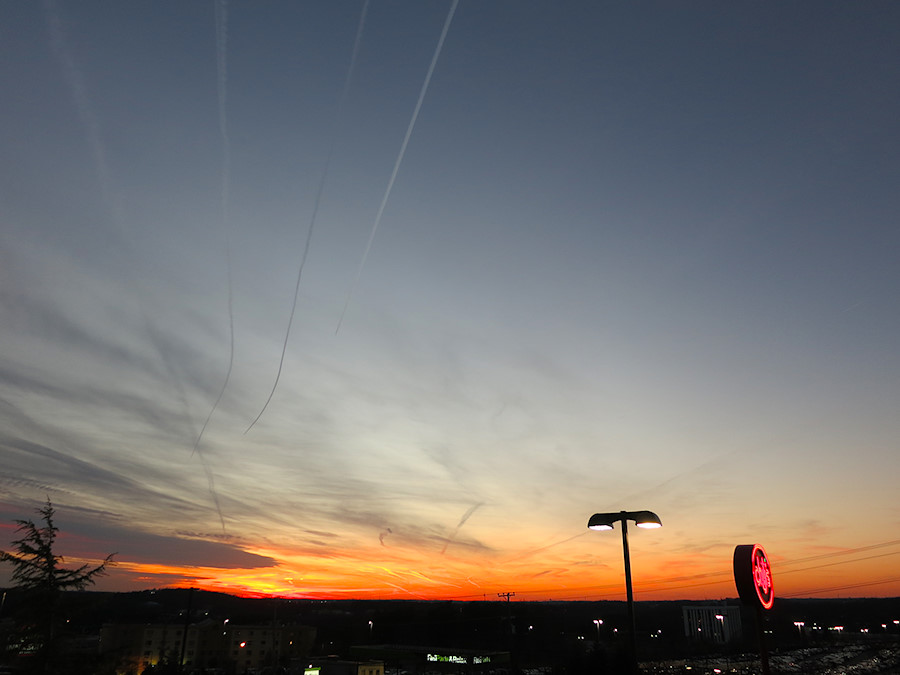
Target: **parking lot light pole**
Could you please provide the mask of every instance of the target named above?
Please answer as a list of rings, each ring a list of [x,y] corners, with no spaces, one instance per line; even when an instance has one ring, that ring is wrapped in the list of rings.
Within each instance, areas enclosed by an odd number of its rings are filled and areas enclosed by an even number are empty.
[[[642,511],[626,511],[603,513],[596,513],[589,519],[588,528],[595,530],[613,530],[615,521],[621,522],[625,573],[628,622],[630,633],[630,653],[631,670],[634,675],[638,673],[637,645],[631,570],[627,528],[627,521],[632,519],[639,528],[652,529],[661,527],[661,520],[656,514],[650,511],[644,510]]]

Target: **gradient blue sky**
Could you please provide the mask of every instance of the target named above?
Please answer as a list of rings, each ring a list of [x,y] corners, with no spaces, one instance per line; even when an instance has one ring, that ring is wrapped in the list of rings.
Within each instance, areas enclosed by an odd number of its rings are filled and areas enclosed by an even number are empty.
[[[451,3],[371,0],[345,105],[337,115],[363,2],[228,2],[225,70],[217,71],[215,2],[62,2],[0,4],[0,519],[27,517],[49,495],[77,559],[118,551],[121,564],[100,587],[138,588],[177,583],[276,593],[460,598],[513,590],[537,598],[621,596],[620,543],[584,528],[593,511],[649,508],[661,514],[663,529],[633,537],[638,597],[733,597],[729,576],[733,545],[761,542],[791,594],[899,594],[900,282],[900,6],[895,2],[460,2],[357,286],[335,333]],[[316,190],[333,146],[280,382],[266,413],[246,435],[274,382]],[[234,323],[234,372],[196,452],[193,447],[224,381],[230,358],[229,275]],[[812,572],[786,574],[817,555]],[[225,108],[219,109],[218,75],[224,75]],[[718,572],[719,585],[692,585]],[[878,560],[854,550],[876,545]],[[226,147],[231,179],[222,183]]]

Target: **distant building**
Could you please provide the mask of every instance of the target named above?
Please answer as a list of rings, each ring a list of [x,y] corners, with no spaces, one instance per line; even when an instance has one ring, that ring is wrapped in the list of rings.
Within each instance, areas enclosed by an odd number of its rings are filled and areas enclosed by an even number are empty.
[[[700,606],[690,605],[682,607],[685,635],[690,641],[702,642],[716,644],[726,644],[742,639],[741,608],[737,606],[718,605],[714,606]]]
[[[293,660],[308,658],[317,631],[311,627],[298,625],[266,626],[233,625],[210,620],[188,626],[186,632],[184,624],[106,624],[101,628],[100,653],[117,656],[122,665],[131,664],[139,670],[162,662],[181,663],[183,653],[183,666],[196,668],[216,668],[239,673],[268,666],[287,665]]]

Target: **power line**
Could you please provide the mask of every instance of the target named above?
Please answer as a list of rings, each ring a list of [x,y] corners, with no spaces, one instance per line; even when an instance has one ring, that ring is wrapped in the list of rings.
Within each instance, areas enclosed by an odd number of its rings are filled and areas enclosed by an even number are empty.
[[[900,552],[891,552],[849,560],[836,562],[796,569],[780,571],[780,574],[789,574],[839,565],[847,564],[896,555]]]
[[[733,574],[730,568],[724,571],[708,572],[691,575],[653,579],[644,579],[635,586],[635,592],[665,591],[716,585],[729,582]],[[776,571],[779,575],[795,573],[841,565],[851,564],[877,558],[900,555],[899,551],[805,567],[800,569],[781,570],[781,567],[837,557],[871,550],[900,545],[900,539],[881,543],[781,562],[777,564]],[[621,590],[621,584],[611,584],[575,587],[559,587],[519,591],[525,595],[550,595],[567,598],[576,597]],[[899,578],[829,588],[815,589],[801,593],[786,594],[780,597],[796,597],[805,593],[813,593],[882,584],[900,580]],[[481,597],[482,593],[462,596],[450,596],[454,599]],[[690,582],[695,580],[704,580],[697,583],[677,583]]]
[[[811,594],[844,590],[856,588],[860,588],[890,583],[900,582],[900,577],[894,577],[892,578],[884,579],[868,582],[863,582],[854,584],[805,590],[801,592],[786,594],[782,594],[781,597],[800,597],[807,596]]]
[[[835,557],[893,546],[900,545],[900,539],[851,549],[845,549],[841,551],[837,551],[796,559],[789,561],[778,562],[778,566],[798,564],[810,561]]]

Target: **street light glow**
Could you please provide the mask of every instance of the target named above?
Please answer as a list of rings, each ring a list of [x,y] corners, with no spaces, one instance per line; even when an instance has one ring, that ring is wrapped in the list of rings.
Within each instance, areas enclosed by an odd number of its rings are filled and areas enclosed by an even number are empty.
[[[593,515],[589,521],[587,528],[600,531],[614,529],[614,523],[617,521],[633,520],[638,527],[645,529],[655,529],[661,527],[661,522],[658,516],[653,512],[646,510],[641,510],[643,511],[598,513]]]
[[[590,520],[588,526],[589,529],[600,531],[614,529],[613,526],[612,521],[607,521],[602,518],[598,518],[598,516],[604,516],[607,514],[595,514]]]

